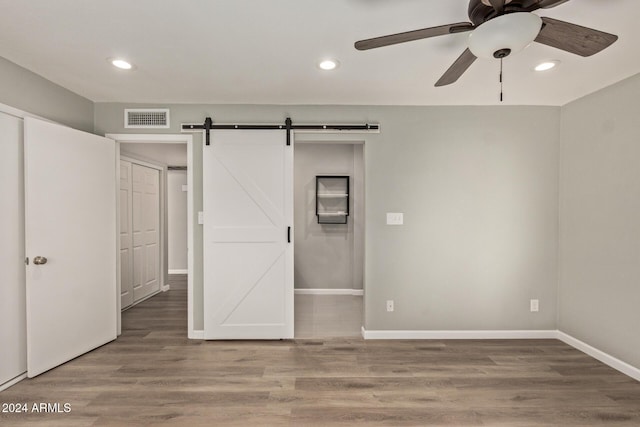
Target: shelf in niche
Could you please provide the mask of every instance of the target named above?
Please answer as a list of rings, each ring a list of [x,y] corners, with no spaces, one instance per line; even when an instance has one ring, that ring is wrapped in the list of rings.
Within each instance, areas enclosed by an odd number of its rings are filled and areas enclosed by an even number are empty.
[[[338,193],[334,194],[330,193],[321,193],[316,195],[318,196],[316,197],[323,198],[344,198],[349,197],[349,194],[345,193]]]
[[[347,220],[349,213],[350,196],[349,191],[350,187],[349,183],[350,177],[339,175],[318,175],[316,178],[316,213],[319,224],[347,224]]]
[[[343,212],[320,212],[316,215],[321,216],[347,216],[347,213]]]

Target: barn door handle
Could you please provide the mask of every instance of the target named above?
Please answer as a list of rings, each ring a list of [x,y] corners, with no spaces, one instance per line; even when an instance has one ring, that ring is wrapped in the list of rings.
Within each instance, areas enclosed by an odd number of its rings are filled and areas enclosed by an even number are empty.
[[[36,265],[43,265],[47,263],[47,258],[42,256],[36,256],[35,258],[34,256],[33,263]]]
[[[288,243],[291,243],[291,229],[290,225],[287,229],[287,239]]]

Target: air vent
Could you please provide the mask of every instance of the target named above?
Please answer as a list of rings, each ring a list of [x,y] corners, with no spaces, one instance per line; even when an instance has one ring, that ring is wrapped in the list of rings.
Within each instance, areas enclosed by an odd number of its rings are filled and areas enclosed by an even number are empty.
[[[170,128],[169,115],[169,109],[125,109],[125,128],[144,128],[148,129],[155,128]]]

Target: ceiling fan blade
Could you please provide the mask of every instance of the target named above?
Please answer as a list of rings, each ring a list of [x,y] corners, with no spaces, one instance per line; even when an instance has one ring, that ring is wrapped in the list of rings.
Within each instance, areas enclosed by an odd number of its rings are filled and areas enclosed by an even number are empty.
[[[525,0],[522,5],[522,9],[526,11],[531,12],[535,10],[543,8],[545,9],[552,8],[558,6],[563,3],[564,3],[570,0]]]
[[[538,1],[540,9],[541,8],[552,8],[557,6],[570,0],[540,0]]]
[[[505,0],[489,0],[489,1],[498,14],[502,14],[504,12]]]
[[[443,26],[433,27],[417,30],[389,35],[363,40],[355,42],[355,48],[359,50],[365,50],[387,46],[422,39],[456,33],[470,31],[475,28],[470,22],[463,22]]]
[[[562,21],[546,17],[543,17],[543,26],[535,41],[556,48],[585,57],[593,55],[607,48],[617,40],[618,36],[593,29]]]
[[[448,85],[456,82],[473,63],[477,58],[471,51],[467,48],[462,54],[443,75],[434,86],[438,87]]]

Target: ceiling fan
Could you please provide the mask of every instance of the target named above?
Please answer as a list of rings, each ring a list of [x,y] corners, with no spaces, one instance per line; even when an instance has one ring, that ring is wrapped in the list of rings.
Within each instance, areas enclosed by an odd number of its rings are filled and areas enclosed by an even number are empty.
[[[354,47],[359,50],[365,50],[438,36],[472,31],[469,37],[469,46],[436,83],[436,87],[448,85],[456,82],[478,57],[502,59],[525,48],[533,41],[585,57],[598,53],[612,44],[619,38],[615,35],[547,17],[540,17],[532,12],[541,8],[545,9],[557,6],[570,0],[470,0],[468,14],[470,22],[463,22],[417,30],[357,41]]]

